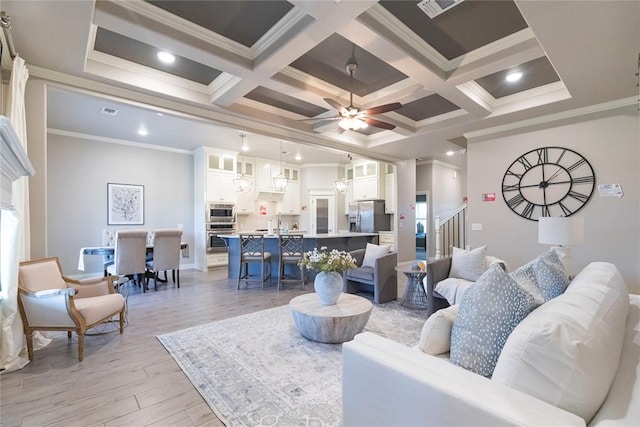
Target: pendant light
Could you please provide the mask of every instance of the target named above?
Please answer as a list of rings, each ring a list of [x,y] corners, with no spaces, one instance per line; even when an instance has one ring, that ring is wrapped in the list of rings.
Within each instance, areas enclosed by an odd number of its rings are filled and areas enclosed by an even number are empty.
[[[253,181],[244,174],[240,173],[237,178],[233,180],[233,184],[236,192],[247,192],[251,191]],[[241,148],[245,152],[248,147],[245,140],[246,134],[242,134],[240,135],[242,142]]]
[[[283,154],[282,145],[282,141],[280,141],[280,174],[273,178],[273,182],[275,191],[280,192],[285,192],[287,188],[288,182],[287,178],[283,174],[283,163],[282,158]]]
[[[334,183],[335,190],[340,194],[344,194],[347,192],[348,188],[348,184],[346,179],[344,178],[338,178]]]

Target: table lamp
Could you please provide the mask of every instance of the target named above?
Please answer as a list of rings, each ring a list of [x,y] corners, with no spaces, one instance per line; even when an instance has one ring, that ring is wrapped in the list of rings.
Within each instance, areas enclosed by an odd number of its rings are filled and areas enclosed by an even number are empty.
[[[538,240],[539,244],[555,245],[551,248],[556,251],[566,270],[570,277],[573,277],[571,257],[569,246],[582,242],[584,238],[584,217],[540,217],[538,220]]]

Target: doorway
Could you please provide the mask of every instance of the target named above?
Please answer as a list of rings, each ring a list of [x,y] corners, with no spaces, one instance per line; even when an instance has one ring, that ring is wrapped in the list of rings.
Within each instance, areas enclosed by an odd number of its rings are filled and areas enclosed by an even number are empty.
[[[416,193],[415,214],[416,254],[416,259],[423,260],[428,260],[428,223],[428,193]]]
[[[311,207],[310,214],[310,232],[313,234],[318,234],[335,233],[336,227],[335,194],[332,192],[314,192],[310,194],[310,203]]]

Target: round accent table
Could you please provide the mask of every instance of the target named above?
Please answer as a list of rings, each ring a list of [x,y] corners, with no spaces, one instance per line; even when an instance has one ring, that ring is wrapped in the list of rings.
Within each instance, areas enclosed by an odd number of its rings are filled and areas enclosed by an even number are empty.
[[[403,299],[401,303],[402,306],[412,309],[427,309],[427,297],[423,287],[422,280],[426,275],[426,271],[413,269],[412,266],[415,261],[399,263],[395,268],[399,272],[404,273],[408,280]]]
[[[336,304],[327,306],[321,304],[318,297],[314,292],[293,298],[289,303],[293,319],[302,336],[313,341],[325,343],[341,343],[352,340],[354,336],[362,331],[370,316],[372,309],[372,303],[364,298],[349,294],[341,294]]]

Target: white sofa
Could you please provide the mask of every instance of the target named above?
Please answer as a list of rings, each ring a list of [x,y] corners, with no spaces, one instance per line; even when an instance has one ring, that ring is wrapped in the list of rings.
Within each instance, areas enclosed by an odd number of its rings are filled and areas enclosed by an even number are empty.
[[[535,309],[511,333],[501,353],[491,380],[450,363],[446,355],[432,356],[424,353],[417,347],[410,348],[368,332],[357,335],[354,340],[343,345],[343,421],[345,426],[442,426],[515,425],[640,426],[640,295],[629,295],[623,279],[615,266],[609,263],[591,263],[575,278],[564,293]]]

